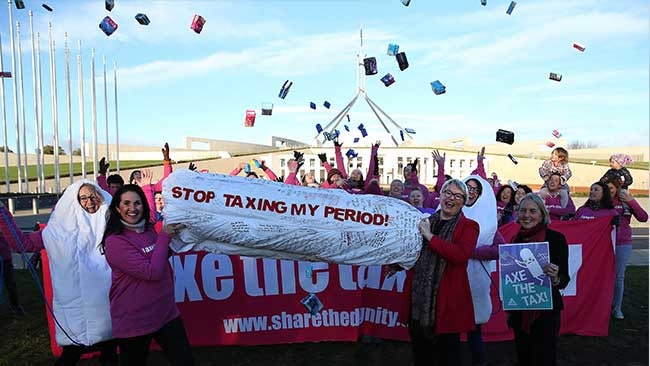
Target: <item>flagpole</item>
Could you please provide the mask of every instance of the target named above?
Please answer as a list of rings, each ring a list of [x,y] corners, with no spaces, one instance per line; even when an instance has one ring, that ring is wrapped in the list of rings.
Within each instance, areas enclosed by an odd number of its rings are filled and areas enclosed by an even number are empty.
[[[98,157],[97,134],[97,122],[96,99],[95,76],[95,67],[94,56],[95,58],[94,48],[91,48],[91,97],[92,131],[93,153],[93,169],[94,179],[96,180],[98,176]]]
[[[42,174],[41,171],[43,168],[40,157],[39,134],[39,112],[38,95],[36,73],[37,72],[36,65],[36,51],[33,27],[33,13],[30,9],[29,14],[30,35],[31,43],[31,50],[32,72],[32,82],[34,106],[34,122],[35,128],[34,128],[36,152],[37,180],[37,193],[44,193],[43,188]]]
[[[37,69],[38,75],[37,79],[38,89],[38,119],[39,127],[38,140],[39,158],[42,163],[41,176],[42,192],[46,192],[45,175],[45,166],[44,143],[44,130],[43,107],[42,84],[42,77],[40,39],[40,32],[36,32],[36,37],[37,63]]]
[[[55,51],[55,42],[52,38],[52,28],[51,23],[48,23],[49,32],[50,60],[50,72],[51,88],[52,110],[52,118],[54,159],[55,181],[55,193],[60,194],[60,182],[59,159],[58,123],[57,91]]]
[[[5,178],[6,190],[8,194],[10,191],[9,160],[8,155],[8,144],[6,110],[6,104],[4,90],[5,92],[4,78],[0,78],[1,87],[0,88],[0,97],[2,109],[3,140],[4,148],[3,147],[4,152],[5,172]],[[1,35],[0,36],[0,71],[4,71],[3,64],[3,59]]]
[[[116,151],[116,166],[117,174],[121,173],[120,172],[119,143],[119,135],[118,112],[118,103],[117,80],[117,73],[116,64],[114,61],[114,96],[115,118],[115,129]]]
[[[71,101],[70,78],[69,55],[68,38],[67,31],[64,34],[65,63],[66,91],[66,100],[67,122],[67,128],[69,163],[69,174],[70,184],[74,184],[73,160],[73,156],[72,151],[73,147],[72,142],[72,118]]]
[[[22,168],[21,160],[20,133],[20,124],[18,110],[18,95],[17,93],[18,89],[16,71],[16,54],[14,41],[13,20],[13,14],[12,1],[8,0],[10,37],[11,59],[13,90],[13,100],[16,141],[17,174],[18,193],[23,193],[23,188],[21,172]]]
[[[81,53],[81,42],[79,39],[78,44],[79,52],[77,56],[78,78],[78,98],[79,114],[80,134],[81,156],[81,170],[82,178],[85,179],[87,175],[86,170],[86,151],[85,130],[84,107],[83,80],[82,56]]]
[[[19,107],[21,114],[22,143],[24,160],[23,171],[25,186],[25,192],[29,193],[28,159],[27,150],[26,127],[25,109],[24,90],[23,65],[22,60],[21,34],[20,29],[20,22],[16,22],[16,29],[18,53],[18,70],[20,75],[19,84],[20,97],[19,100]]]
[[[103,76],[104,92],[105,126],[105,133],[106,133],[105,137],[106,141],[106,153],[105,158],[106,156],[107,161],[110,160],[109,149],[109,131],[108,108],[107,85],[106,63],[106,59],[104,54],[103,56]]]

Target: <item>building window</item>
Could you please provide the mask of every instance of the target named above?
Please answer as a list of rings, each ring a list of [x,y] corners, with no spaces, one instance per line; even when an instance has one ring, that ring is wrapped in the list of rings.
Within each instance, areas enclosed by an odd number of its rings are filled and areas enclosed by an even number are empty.
[[[462,160],[459,160],[459,168],[462,168],[463,166],[464,159],[460,159]]]
[[[452,168],[454,167],[455,159],[450,159],[449,167]]]
[[[280,167],[285,167],[285,159],[280,159]]]
[[[312,168],[315,167],[315,159],[310,159],[309,164],[311,165],[308,165]]]

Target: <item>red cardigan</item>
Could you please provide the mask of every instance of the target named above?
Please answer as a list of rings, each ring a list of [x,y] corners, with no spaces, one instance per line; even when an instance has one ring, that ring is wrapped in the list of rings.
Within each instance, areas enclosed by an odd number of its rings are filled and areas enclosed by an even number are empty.
[[[462,213],[453,233],[452,242],[448,242],[436,236],[432,237],[428,247],[447,260],[446,266],[441,279],[438,292],[436,308],[435,334],[458,333],[475,330],[473,302],[467,272],[468,260],[475,249],[479,234],[479,224],[473,220],[466,218]]]

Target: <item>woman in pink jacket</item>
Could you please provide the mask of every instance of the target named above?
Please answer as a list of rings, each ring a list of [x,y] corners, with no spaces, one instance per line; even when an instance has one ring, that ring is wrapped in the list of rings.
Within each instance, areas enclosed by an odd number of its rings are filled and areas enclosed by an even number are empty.
[[[126,185],[117,190],[109,207],[109,215],[102,242],[108,263],[112,271],[112,279],[109,297],[113,334],[120,346],[120,365],[145,365],[152,338],[160,345],[172,365],[194,365],[193,357],[180,315],[174,299],[174,284],[172,271],[167,259],[171,238],[184,226],[180,224],[167,224],[159,234],[155,232],[149,219],[150,209],[143,191],[138,185]]]

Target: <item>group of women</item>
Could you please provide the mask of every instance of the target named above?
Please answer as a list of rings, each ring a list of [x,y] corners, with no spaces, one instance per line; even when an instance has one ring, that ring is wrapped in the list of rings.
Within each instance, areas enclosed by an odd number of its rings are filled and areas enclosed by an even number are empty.
[[[151,340],[155,339],[173,365],[193,365],[192,354],[179,312],[174,301],[173,275],[167,260],[170,240],[183,228],[182,222],[162,225],[160,212],[154,213],[150,207],[163,208],[152,196],[158,193],[151,184],[151,175],[146,172],[131,179],[134,183],[112,188],[113,196],[91,181],[83,180],[70,185],[62,195],[44,230],[23,235],[4,206],[0,208],[9,219],[0,221],[0,231],[13,249],[32,251],[47,250],[54,293],[52,301],[53,315],[57,321],[56,340],[63,350],[57,364],[74,366],[84,352],[100,349],[103,364],[116,364],[118,347],[120,365],[145,365]],[[444,175],[444,156],[434,150],[433,157],[438,164],[438,183],[432,193],[418,181],[417,163],[408,164],[404,170],[404,181],[392,181],[388,195],[407,201],[431,215],[419,223],[424,245],[413,271],[409,325],[415,365],[457,365],[461,363],[460,334],[467,332],[473,364],[486,364],[485,349],[482,342],[481,325],[488,321],[492,312],[490,289],[492,284],[486,261],[498,259],[498,245],[505,242],[549,242],[550,263],[542,269],[552,282],[553,309],[548,311],[514,311],[508,313],[508,326],[513,329],[519,363],[530,365],[554,365],[563,304],[559,291],[569,283],[567,242],[562,234],[549,228],[550,222],[566,215],[566,206],[560,209],[549,204],[548,199],[559,186],[551,175],[548,181],[549,197],[541,197],[526,186],[504,186],[496,190],[484,175],[483,150],[477,156],[478,165],[473,174],[461,181]],[[576,211],[575,219],[588,219],[605,215],[618,216],[616,289],[612,311],[615,318],[622,318],[621,304],[625,266],[631,252],[630,215],[623,215],[623,202],[638,221],[647,221],[647,214],[627,192],[621,193],[616,180],[593,183],[587,202]],[[383,194],[377,187],[377,142],[372,148],[371,165],[365,180],[358,168],[346,175],[339,144],[334,147],[339,169],[330,167],[325,156],[320,157],[328,172],[328,180],[319,186],[326,188],[342,188],[351,193]],[[301,164],[298,158],[289,162],[290,173],[284,183],[315,186],[314,177],[296,178]],[[497,227],[513,220],[520,224],[516,236],[503,239]],[[167,163],[169,154],[167,145],[163,152]],[[265,172],[270,176],[275,175],[264,165]],[[237,174],[242,170],[239,166],[230,174]]]
[[[38,252],[45,249],[48,257],[53,293],[51,307],[56,325],[55,330],[56,343],[63,349],[55,365],[76,365],[82,354],[100,350],[100,364],[117,366],[119,358],[119,365],[145,365],[152,339],[157,341],[172,365],[193,365],[194,361],[180,315],[174,299],[173,273],[167,259],[171,240],[184,226],[178,222],[162,225],[160,232],[154,230],[148,201],[142,188],[141,177],[134,175],[131,180],[135,183],[112,188],[113,196],[94,182],[87,180],[76,181],[65,189],[43,230],[25,234],[21,231],[4,205],[0,204],[3,218],[0,222],[0,233],[15,251]],[[168,147],[166,143],[163,153],[168,162]]]

